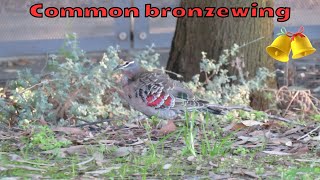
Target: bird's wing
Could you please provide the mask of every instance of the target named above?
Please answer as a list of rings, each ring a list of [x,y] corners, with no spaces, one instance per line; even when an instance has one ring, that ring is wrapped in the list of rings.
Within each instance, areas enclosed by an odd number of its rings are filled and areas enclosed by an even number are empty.
[[[192,92],[184,87],[181,83],[170,78],[167,74],[163,74],[162,72],[143,72],[136,78],[134,87],[135,93],[135,97],[142,99],[145,104],[149,107],[153,107],[156,109],[160,109],[173,108],[178,105],[188,100],[193,98]]]

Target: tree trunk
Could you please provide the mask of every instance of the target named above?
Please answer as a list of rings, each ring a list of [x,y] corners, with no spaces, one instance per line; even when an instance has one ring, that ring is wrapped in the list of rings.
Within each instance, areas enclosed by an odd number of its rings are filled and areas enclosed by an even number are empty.
[[[233,18],[231,14],[228,18],[212,17],[184,17],[177,20],[176,30],[172,44],[169,60],[167,65],[167,69],[182,75],[185,81],[190,81],[194,74],[199,74],[200,69],[199,64],[202,55],[201,54],[202,51],[207,52],[207,57],[218,60],[224,49],[230,49],[233,44],[243,45],[263,37],[263,39],[252,43],[240,49],[240,53],[243,58],[245,66],[244,72],[249,72],[249,77],[255,76],[257,69],[264,66],[272,71],[274,70],[274,60],[270,59],[264,49],[272,42],[273,36],[273,18],[263,17],[252,18],[249,13],[247,18]],[[209,0],[193,1],[181,0],[181,6],[185,8],[192,7],[200,7],[203,9],[206,7],[251,7],[251,3],[256,2],[258,3],[258,7],[273,7],[274,3],[273,0],[266,1],[264,0],[234,0],[230,1],[220,0]],[[253,97],[254,100],[258,100],[258,102],[252,101],[255,107],[260,106],[264,106],[262,101],[266,101],[261,97]],[[269,82],[269,86],[275,86],[275,80]],[[236,72],[229,67],[231,74]],[[258,107],[258,109],[263,109],[263,107]]]

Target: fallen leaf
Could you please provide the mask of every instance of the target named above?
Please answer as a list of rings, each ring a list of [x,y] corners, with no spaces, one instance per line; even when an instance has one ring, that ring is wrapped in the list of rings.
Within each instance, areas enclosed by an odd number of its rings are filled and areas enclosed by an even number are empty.
[[[265,137],[269,139],[272,138],[278,138],[279,136],[279,134],[270,132],[271,131],[267,131],[265,134]]]
[[[196,160],[196,157],[194,156],[190,156],[186,159],[191,162],[192,162]]]
[[[131,129],[134,128],[139,128],[139,125],[126,123],[125,125],[124,123],[125,126]]]
[[[265,137],[266,132],[265,134],[265,132],[261,130],[256,130],[258,131],[254,131],[248,134],[255,137],[259,136],[262,137]]]
[[[91,158],[85,161],[81,162],[76,165],[81,166],[82,166],[94,160],[94,157]]]
[[[172,165],[170,164],[165,164],[163,167],[164,170],[166,170],[170,169]]]
[[[318,136],[312,137],[311,136],[311,140],[318,141],[320,141],[320,133]]]
[[[215,168],[219,167],[218,164],[216,164],[211,161],[209,161],[209,165]]]
[[[310,151],[307,145],[301,144],[297,146],[289,151],[291,153],[295,155],[300,155],[305,154],[309,152],[310,152]]]
[[[120,141],[114,140],[99,140],[98,143],[100,144],[104,144],[111,145],[120,144]]]
[[[167,124],[158,131],[163,135],[165,135],[175,131],[177,127],[176,126],[172,120],[169,120]]]
[[[242,123],[233,123],[229,125],[224,128],[223,127],[223,132],[236,131],[238,130],[247,127]]]
[[[282,136],[287,136],[293,134],[294,134],[302,130],[304,128],[300,127],[296,127],[292,129],[290,129],[282,134],[284,135]]]
[[[295,159],[296,161],[303,162],[309,162],[316,163],[320,163],[320,160],[312,159]]]
[[[120,166],[115,166],[117,167],[111,167],[95,171],[85,172],[85,174],[98,174],[96,175],[105,174],[111,172],[113,170],[120,169]]]
[[[102,165],[104,161],[104,156],[102,152],[95,152],[93,155],[93,157],[96,162],[96,163],[98,166],[102,166]]]
[[[19,165],[15,165],[9,164],[11,165],[7,165],[6,168],[22,169],[33,171],[41,171],[45,172],[47,170],[43,169],[37,168],[26,166]]]
[[[8,154],[9,158],[10,156],[11,161],[18,161],[22,160],[22,157],[18,155],[14,154]]]
[[[250,120],[244,120],[246,121],[242,121],[241,123],[248,127],[260,125],[260,126],[264,124],[263,123],[258,121]]]
[[[143,144],[146,142],[144,141],[139,138],[138,137],[138,141],[134,143],[130,144],[125,144],[129,146],[134,146]]]
[[[7,171],[8,169],[0,166],[0,172],[3,171]]]
[[[40,152],[43,154],[54,154],[58,153],[62,158],[68,156],[66,155],[79,154],[87,154],[87,146],[83,145],[78,145],[80,146],[72,146],[67,148],[63,148],[57,149],[46,151]]]
[[[249,170],[239,169],[241,170],[236,170],[231,173],[235,174],[246,175],[253,178],[259,179],[261,178],[254,173],[256,172],[247,171]]]
[[[114,153],[114,156],[117,157],[124,157],[130,154],[130,152],[134,149],[131,147],[122,147],[118,148]]]
[[[67,127],[58,127],[51,129],[56,132],[62,132],[66,134],[79,135],[85,136],[87,135],[86,132],[79,128]]]
[[[278,145],[283,144],[290,147],[292,146],[292,141],[288,138],[272,138],[268,140],[270,141],[268,142]]]
[[[227,179],[231,177],[229,174],[221,174],[223,175],[212,173],[214,172],[209,172],[209,175],[210,179],[218,180]]]
[[[256,142],[260,140],[262,138],[253,137],[239,136],[238,138],[244,141],[249,142],[247,141],[252,142]]]
[[[42,115],[41,118],[39,120],[39,124],[43,126],[47,126],[48,124],[44,119],[44,117]]]
[[[289,153],[277,151],[263,151],[264,153],[273,155],[286,156],[292,155],[292,153]]]

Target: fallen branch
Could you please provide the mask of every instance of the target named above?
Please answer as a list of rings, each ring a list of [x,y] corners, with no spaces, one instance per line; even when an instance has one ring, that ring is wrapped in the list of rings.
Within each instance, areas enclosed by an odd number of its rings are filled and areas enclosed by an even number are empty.
[[[112,119],[104,119],[102,120],[97,121],[93,122],[90,122],[78,125],[74,126],[76,127],[80,127],[89,126],[100,124],[107,122],[112,121]],[[77,120],[85,121],[86,120],[78,119]]]
[[[255,112],[257,111],[249,107],[241,106],[224,106],[218,105],[210,104],[206,106],[219,109],[226,111],[237,110],[241,110],[249,112]],[[265,113],[265,114],[268,118],[277,120],[292,124],[298,125],[301,126],[301,124],[295,122],[289,119],[278,116],[272,115]]]
[[[320,126],[317,127],[306,134],[298,138],[297,140],[300,140],[305,138],[311,134],[312,133],[318,130],[319,128],[320,130]]]

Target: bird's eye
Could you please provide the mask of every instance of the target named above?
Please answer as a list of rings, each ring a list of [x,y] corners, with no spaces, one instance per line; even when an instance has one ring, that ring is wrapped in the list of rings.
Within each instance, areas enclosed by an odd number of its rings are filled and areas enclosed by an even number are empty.
[[[122,65],[124,66],[128,66],[134,63],[133,61],[127,61]]]

